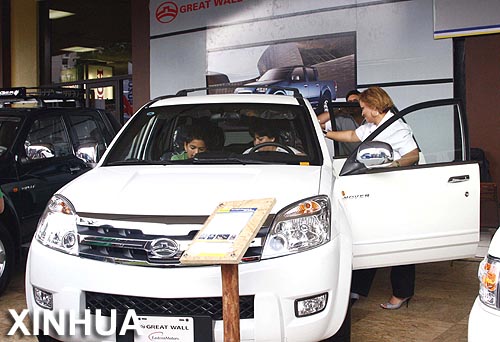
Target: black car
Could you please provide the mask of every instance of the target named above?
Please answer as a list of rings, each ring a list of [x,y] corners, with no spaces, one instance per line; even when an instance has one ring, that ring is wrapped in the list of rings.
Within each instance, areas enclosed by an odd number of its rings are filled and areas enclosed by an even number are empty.
[[[5,201],[5,211],[0,216],[0,294],[4,291],[17,262],[21,260],[22,245],[30,242],[36,228],[37,223],[48,201],[55,191],[67,183],[88,170],[98,161],[120,128],[118,121],[109,113],[102,110],[81,107],[82,97],[74,90],[68,89],[35,91],[24,88],[0,89],[0,185]]]

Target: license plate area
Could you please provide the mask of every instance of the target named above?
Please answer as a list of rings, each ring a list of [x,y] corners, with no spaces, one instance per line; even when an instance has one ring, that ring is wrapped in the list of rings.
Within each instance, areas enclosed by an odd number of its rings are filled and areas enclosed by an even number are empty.
[[[178,342],[214,342],[213,329],[213,322],[210,317],[198,316],[194,317],[180,316],[139,315],[137,315],[138,323],[143,331],[143,335],[136,334],[134,330],[130,330],[122,335],[118,335],[124,323],[124,316],[118,315],[116,342],[169,342],[173,341]]]

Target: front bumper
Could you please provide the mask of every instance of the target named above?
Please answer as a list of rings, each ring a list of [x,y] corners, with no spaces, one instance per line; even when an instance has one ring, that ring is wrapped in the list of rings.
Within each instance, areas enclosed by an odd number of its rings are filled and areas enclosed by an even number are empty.
[[[488,307],[482,303],[477,296],[469,316],[468,329],[468,342],[480,342],[494,340],[498,334],[498,328],[500,325],[500,310],[496,310]]]
[[[342,249],[342,239],[338,236],[327,244],[306,252],[273,259],[239,265],[239,288],[240,296],[254,296],[253,305],[253,318],[240,320],[240,329],[241,341],[317,341],[333,335],[341,325],[346,312],[351,274],[350,249]],[[64,254],[45,247],[33,240],[29,254],[26,275],[26,298],[31,315],[38,314],[42,309],[33,300],[33,286],[53,294],[53,311],[75,312],[81,315],[88,306],[86,299],[86,292],[115,295],[154,298],[186,298],[221,297],[221,271],[219,266],[156,268],[121,265],[80,258]],[[328,293],[328,301],[325,310],[310,316],[297,318],[295,314],[295,300],[321,294]],[[116,341],[115,335],[104,338],[100,336],[84,336],[83,327],[73,336],[52,336],[60,340],[88,342],[99,341]],[[215,320],[214,329],[215,341],[223,341],[223,320]],[[96,323],[106,329],[110,323],[107,316]]]

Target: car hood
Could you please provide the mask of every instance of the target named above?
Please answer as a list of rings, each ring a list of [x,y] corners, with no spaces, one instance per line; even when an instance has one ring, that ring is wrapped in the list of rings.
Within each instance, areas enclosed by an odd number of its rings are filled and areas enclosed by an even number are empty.
[[[236,165],[200,166],[196,165],[180,166],[165,165],[167,166],[130,166],[98,167],[81,176],[61,189],[59,193],[71,201],[77,212],[137,215],[210,215],[220,202],[276,197],[277,202],[272,211],[276,212],[287,205],[304,198],[318,195],[321,169],[319,166],[247,165]]]

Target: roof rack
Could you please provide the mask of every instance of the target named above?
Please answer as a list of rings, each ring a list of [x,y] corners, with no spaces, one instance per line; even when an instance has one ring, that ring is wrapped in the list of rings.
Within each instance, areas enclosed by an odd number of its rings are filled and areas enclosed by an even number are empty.
[[[231,89],[241,88],[241,85],[224,85],[222,86],[213,86],[194,88],[183,89],[178,91],[175,95],[165,95],[154,98],[151,102],[157,102],[155,101],[176,97],[186,96],[190,93],[198,91],[206,91],[208,92],[212,90]],[[292,92],[295,98],[303,98],[302,94],[301,94],[297,88],[288,87],[270,86],[266,86],[266,88],[270,89],[274,92],[279,91],[279,90]],[[245,86],[245,88],[261,88],[261,86]],[[247,94],[245,93],[239,93],[242,94]]]
[[[7,106],[11,106],[15,104],[31,102],[35,101],[37,106],[42,108],[49,107],[83,107],[85,93],[83,89],[77,88],[47,87],[16,87],[12,88],[0,88],[0,107]]]

